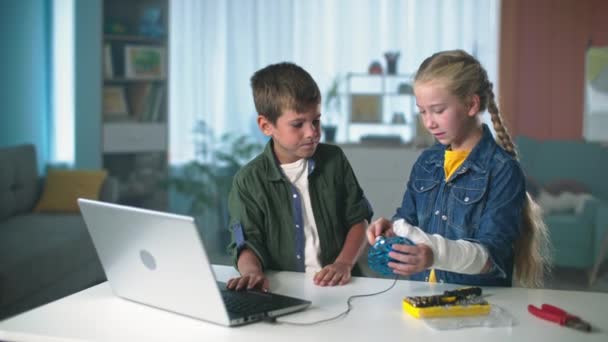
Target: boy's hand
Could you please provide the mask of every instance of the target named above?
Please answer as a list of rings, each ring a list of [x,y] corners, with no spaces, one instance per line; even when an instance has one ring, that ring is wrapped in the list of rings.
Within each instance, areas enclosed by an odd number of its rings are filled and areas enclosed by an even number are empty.
[[[245,248],[240,252],[238,260],[238,269],[241,275],[240,277],[232,278],[227,283],[227,288],[233,290],[248,290],[256,288],[262,291],[267,292],[269,288],[269,281],[264,275],[261,263],[253,251],[247,248]]]
[[[434,259],[433,251],[427,244],[418,244],[414,246],[402,244],[394,244],[392,247],[394,251],[392,251],[388,254],[390,258],[394,259],[400,262],[389,262],[388,266],[393,269],[394,273],[397,274],[407,276],[425,270],[433,265]]]
[[[242,275],[238,277],[228,280],[226,288],[233,290],[245,290],[258,289],[264,292],[268,292],[269,286],[269,280],[265,276],[263,272],[259,271],[254,271]]]
[[[388,237],[389,236],[393,236],[395,235],[392,229],[392,222],[383,217],[382,217],[370,224],[366,232],[368,241],[372,246],[376,241],[376,237],[383,235]]]
[[[315,285],[322,286],[328,286],[345,285],[350,281],[351,277],[351,273],[352,265],[340,262],[336,262],[326,266],[321,270],[315,274],[313,281],[314,281]]]

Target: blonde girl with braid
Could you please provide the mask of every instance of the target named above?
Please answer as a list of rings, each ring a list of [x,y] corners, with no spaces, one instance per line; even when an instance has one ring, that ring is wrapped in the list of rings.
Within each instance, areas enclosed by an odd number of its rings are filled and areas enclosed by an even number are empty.
[[[414,91],[423,126],[438,140],[435,145],[423,151],[411,170],[401,205],[391,220],[380,218],[370,225],[367,231],[368,242],[373,243],[379,235],[397,235],[409,238],[415,245],[393,245],[393,251],[388,255],[395,261],[387,263],[396,274],[408,276],[413,280],[485,286],[508,286],[517,285],[533,287],[542,285],[543,276],[548,270],[547,250],[548,246],[547,230],[541,218],[538,207],[526,192],[524,174],[518,161],[516,149],[504,124],[495,101],[493,86],[480,62],[463,50],[437,52],[423,61],[414,77]],[[487,109],[490,114],[496,136],[496,140],[479,116]]]

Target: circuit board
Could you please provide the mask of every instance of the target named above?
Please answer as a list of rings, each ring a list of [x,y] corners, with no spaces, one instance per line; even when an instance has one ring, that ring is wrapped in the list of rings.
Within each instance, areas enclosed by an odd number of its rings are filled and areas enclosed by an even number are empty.
[[[404,297],[402,305],[404,311],[416,318],[453,317],[470,316],[485,315],[490,314],[491,306],[481,295],[482,290],[478,287],[467,287],[450,291],[446,291],[442,294],[438,295]]]

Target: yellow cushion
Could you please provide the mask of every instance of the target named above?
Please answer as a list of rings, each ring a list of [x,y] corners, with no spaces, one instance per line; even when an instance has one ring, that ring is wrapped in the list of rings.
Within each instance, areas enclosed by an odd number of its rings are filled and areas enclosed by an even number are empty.
[[[79,210],[77,203],[77,198],[84,198],[96,200],[98,199],[101,186],[107,175],[107,171],[103,170],[49,170],[45,183],[42,195],[34,210],[37,212],[78,212]]]

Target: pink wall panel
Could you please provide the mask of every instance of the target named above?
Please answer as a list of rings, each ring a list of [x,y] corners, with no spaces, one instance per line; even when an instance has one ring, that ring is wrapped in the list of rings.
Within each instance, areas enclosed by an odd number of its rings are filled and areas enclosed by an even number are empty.
[[[599,45],[604,46],[608,45],[608,1],[604,0],[592,0],[590,6],[591,8],[589,12],[591,17],[589,20],[590,30],[590,34],[595,45]]]
[[[598,0],[509,0],[503,2],[501,28],[500,94],[501,106],[509,123],[511,132],[515,135],[525,135],[542,139],[582,139],[583,104],[584,58],[588,40],[592,39],[596,45],[608,45],[608,1]]]

